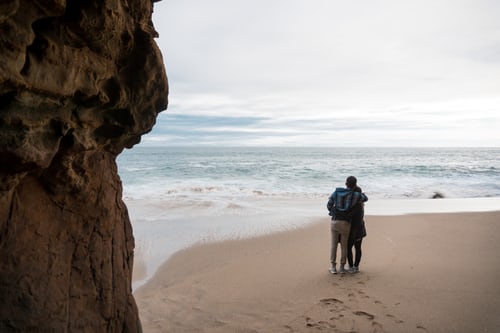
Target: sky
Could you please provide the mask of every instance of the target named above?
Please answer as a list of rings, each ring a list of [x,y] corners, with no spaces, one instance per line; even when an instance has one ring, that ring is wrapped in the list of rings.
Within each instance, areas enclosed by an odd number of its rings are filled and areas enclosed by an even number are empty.
[[[347,0],[164,0],[154,3],[153,23],[160,36],[156,40],[162,52],[170,87],[168,110],[160,113],[153,131],[142,138],[143,145],[271,146],[383,147],[389,146],[448,147],[500,147],[500,11],[500,0]]]

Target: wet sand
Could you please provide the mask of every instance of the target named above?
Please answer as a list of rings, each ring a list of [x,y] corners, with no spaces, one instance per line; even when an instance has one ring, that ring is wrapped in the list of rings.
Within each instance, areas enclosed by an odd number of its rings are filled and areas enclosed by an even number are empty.
[[[196,245],[176,253],[165,263],[147,283],[134,292],[136,298],[145,332],[452,332],[496,332],[500,327],[500,256],[500,212],[475,212],[471,213],[440,213],[366,217],[368,235],[363,242],[363,257],[359,274],[332,275],[328,272],[329,262],[329,219],[323,218],[294,230],[250,238]]]

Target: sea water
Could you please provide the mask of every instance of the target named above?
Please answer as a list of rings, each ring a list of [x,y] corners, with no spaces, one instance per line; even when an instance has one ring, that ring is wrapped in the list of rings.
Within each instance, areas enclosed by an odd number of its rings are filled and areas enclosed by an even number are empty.
[[[211,197],[266,196],[324,196],[337,186],[343,186],[346,176],[353,175],[357,177],[359,183],[371,198],[383,199],[392,198],[430,198],[436,191],[450,198],[492,197],[500,196],[500,148],[245,148],[139,147],[121,153],[118,159],[119,172],[123,182],[126,197],[166,199],[181,196]]]
[[[328,218],[325,201],[336,186],[344,186],[346,177],[352,175],[357,177],[359,185],[370,199],[365,207],[366,215],[401,214],[419,212],[431,212],[500,210],[500,148],[360,148],[208,147],[138,147],[124,151],[117,160],[124,191],[124,200],[128,206],[136,240],[136,256],[146,263],[148,273],[145,279],[135,282],[135,288],[145,282],[164,260],[176,251],[197,242],[251,236],[274,231],[299,227],[320,217]],[[429,199],[438,194],[446,199]]]

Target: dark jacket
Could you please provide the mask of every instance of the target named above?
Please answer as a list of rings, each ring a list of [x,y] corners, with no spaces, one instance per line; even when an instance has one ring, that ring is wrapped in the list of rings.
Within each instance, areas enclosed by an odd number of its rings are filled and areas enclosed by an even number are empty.
[[[364,221],[364,202],[368,201],[368,197],[364,194],[362,192],[361,188],[358,187],[353,190],[362,194],[366,200],[360,202],[354,207],[353,207],[351,219],[351,226],[349,238],[353,241],[361,239],[366,236],[366,229]]]
[[[367,235],[364,220],[364,208],[363,203],[359,203],[354,209],[351,218],[351,227],[349,237],[352,240],[357,240],[361,239]]]
[[[342,220],[346,220],[350,222],[353,214],[363,202],[367,201],[369,199],[363,193],[349,189],[339,187],[331,194],[327,203],[327,208],[331,217],[332,215],[332,220],[340,219]]]

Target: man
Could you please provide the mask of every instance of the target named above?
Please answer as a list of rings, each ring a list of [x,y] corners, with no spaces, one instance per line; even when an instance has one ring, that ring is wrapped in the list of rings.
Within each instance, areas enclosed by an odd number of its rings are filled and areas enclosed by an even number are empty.
[[[330,272],[333,274],[337,274],[337,270],[336,266],[337,262],[337,249],[339,241],[341,246],[341,253],[340,268],[339,272],[342,274],[346,272],[345,268],[348,246],[348,240],[351,226],[350,222],[353,209],[362,202],[367,201],[366,196],[362,193],[353,190],[357,187],[357,179],[353,176],[349,176],[346,180],[346,188],[338,187],[330,196],[327,204],[327,208],[331,217],[331,248],[330,259],[331,263]]]

